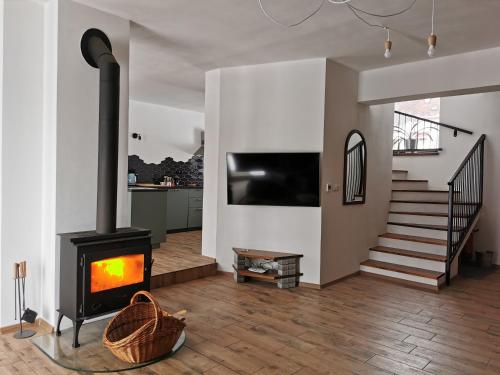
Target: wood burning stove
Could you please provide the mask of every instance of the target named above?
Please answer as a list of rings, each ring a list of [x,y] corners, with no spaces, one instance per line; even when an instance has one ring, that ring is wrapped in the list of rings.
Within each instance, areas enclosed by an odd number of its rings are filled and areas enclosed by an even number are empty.
[[[149,290],[151,273],[151,230],[136,228],[116,228],[118,153],[119,115],[119,96],[120,68],[113,55],[110,41],[102,31],[90,28],[82,37],[81,46],[83,56],[90,66],[100,69],[99,107],[98,177],[96,231],[80,232],[60,234],[61,241],[60,252],[60,306],[56,334],[61,335],[60,324],[64,315],[73,321],[73,348],[79,347],[78,334],[84,320],[100,316],[120,309],[128,304],[133,294],[140,290]]]
[[[151,273],[151,242],[150,231],[132,228],[123,228],[111,234],[98,234],[94,231],[88,232],[67,233],[61,235],[60,268],[60,302],[58,322],[56,334],[60,335],[60,328],[61,320],[65,316],[73,321],[73,347],[79,347],[78,336],[81,325],[85,320],[115,311],[122,308],[128,304],[132,295],[139,290],[149,290]]]

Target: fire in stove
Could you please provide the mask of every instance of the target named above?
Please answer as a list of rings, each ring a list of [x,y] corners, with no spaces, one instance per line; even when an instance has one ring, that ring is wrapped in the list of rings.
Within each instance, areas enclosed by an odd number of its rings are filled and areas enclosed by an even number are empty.
[[[143,282],[144,278],[144,254],[135,254],[133,255],[128,255],[115,257],[92,262],[91,265],[91,293],[94,293],[129,285]]]

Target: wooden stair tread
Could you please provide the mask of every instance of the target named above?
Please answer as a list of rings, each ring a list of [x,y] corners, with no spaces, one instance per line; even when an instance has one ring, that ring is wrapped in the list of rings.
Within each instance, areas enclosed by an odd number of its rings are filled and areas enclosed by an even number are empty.
[[[393,182],[428,182],[428,180],[418,179],[392,179]]]
[[[370,248],[370,250],[380,252],[391,254],[404,256],[421,259],[444,262],[447,256],[415,251],[402,249],[383,246],[377,246]]]
[[[392,222],[388,222],[389,225],[393,225],[409,227],[424,229],[438,230],[441,231],[448,231],[448,226],[446,225],[423,224],[413,223],[406,223]],[[457,232],[464,230],[466,228],[462,227],[454,227],[452,231]]]
[[[448,213],[427,212],[422,212],[402,211],[389,211],[390,214],[407,215],[423,216],[442,217],[448,217]],[[469,216],[467,215],[461,215],[457,213],[455,213],[456,218],[457,217],[466,218]]]
[[[390,202],[393,203],[402,203],[431,204],[444,204],[448,205],[448,201],[439,201],[433,200],[429,201],[419,200],[397,200],[391,199]],[[470,205],[470,206],[474,205],[478,205],[478,203],[455,202],[454,202],[454,205],[458,205],[465,206]]]
[[[448,201],[433,201],[415,200],[392,200],[389,202],[394,203],[407,203],[426,204],[444,204],[448,205]]]
[[[449,190],[442,190],[424,189],[392,189],[393,192],[410,192],[429,193],[449,193]]]
[[[363,262],[360,265],[376,268],[412,275],[436,280],[443,276],[443,272],[432,271],[424,269],[413,267],[406,266],[378,261],[372,260],[367,260]]]
[[[393,169],[392,172],[399,173],[408,173],[408,170],[403,170]]]
[[[408,215],[423,216],[443,217],[448,217],[448,213],[427,212],[420,212],[400,211],[389,211],[390,214]]]
[[[391,233],[385,233],[381,235],[378,237],[400,240],[423,243],[442,246],[447,246],[447,241],[433,238],[424,237],[408,235]]]

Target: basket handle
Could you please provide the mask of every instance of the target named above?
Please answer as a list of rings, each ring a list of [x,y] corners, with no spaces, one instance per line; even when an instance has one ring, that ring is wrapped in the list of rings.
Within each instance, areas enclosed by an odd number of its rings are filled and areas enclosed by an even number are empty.
[[[163,315],[162,311],[158,303],[154,297],[153,298],[152,294],[146,291],[139,291],[135,293],[131,299],[130,303],[131,305],[137,303],[139,296],[144,295],[154,306],[156,318],[155,316],[155,323],[153,328],[153,332],[156,332],[159,322]]]

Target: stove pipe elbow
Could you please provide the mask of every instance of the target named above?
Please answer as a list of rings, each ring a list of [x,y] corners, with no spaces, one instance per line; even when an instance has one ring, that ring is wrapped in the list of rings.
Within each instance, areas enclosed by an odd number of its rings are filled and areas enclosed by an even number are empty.
[[[120,67],[112,53],[111,43],[106,35],[98,29],[89,29],[84,34],[81,41],[81,47],[82,55],[89,65],[100,70],[99,95],[99,129],[98,152],[98,177],[96,223],[96,232],[101,234],[112,233],[116,232],[117,198],[118,158],[119,118],[120,83]]]

